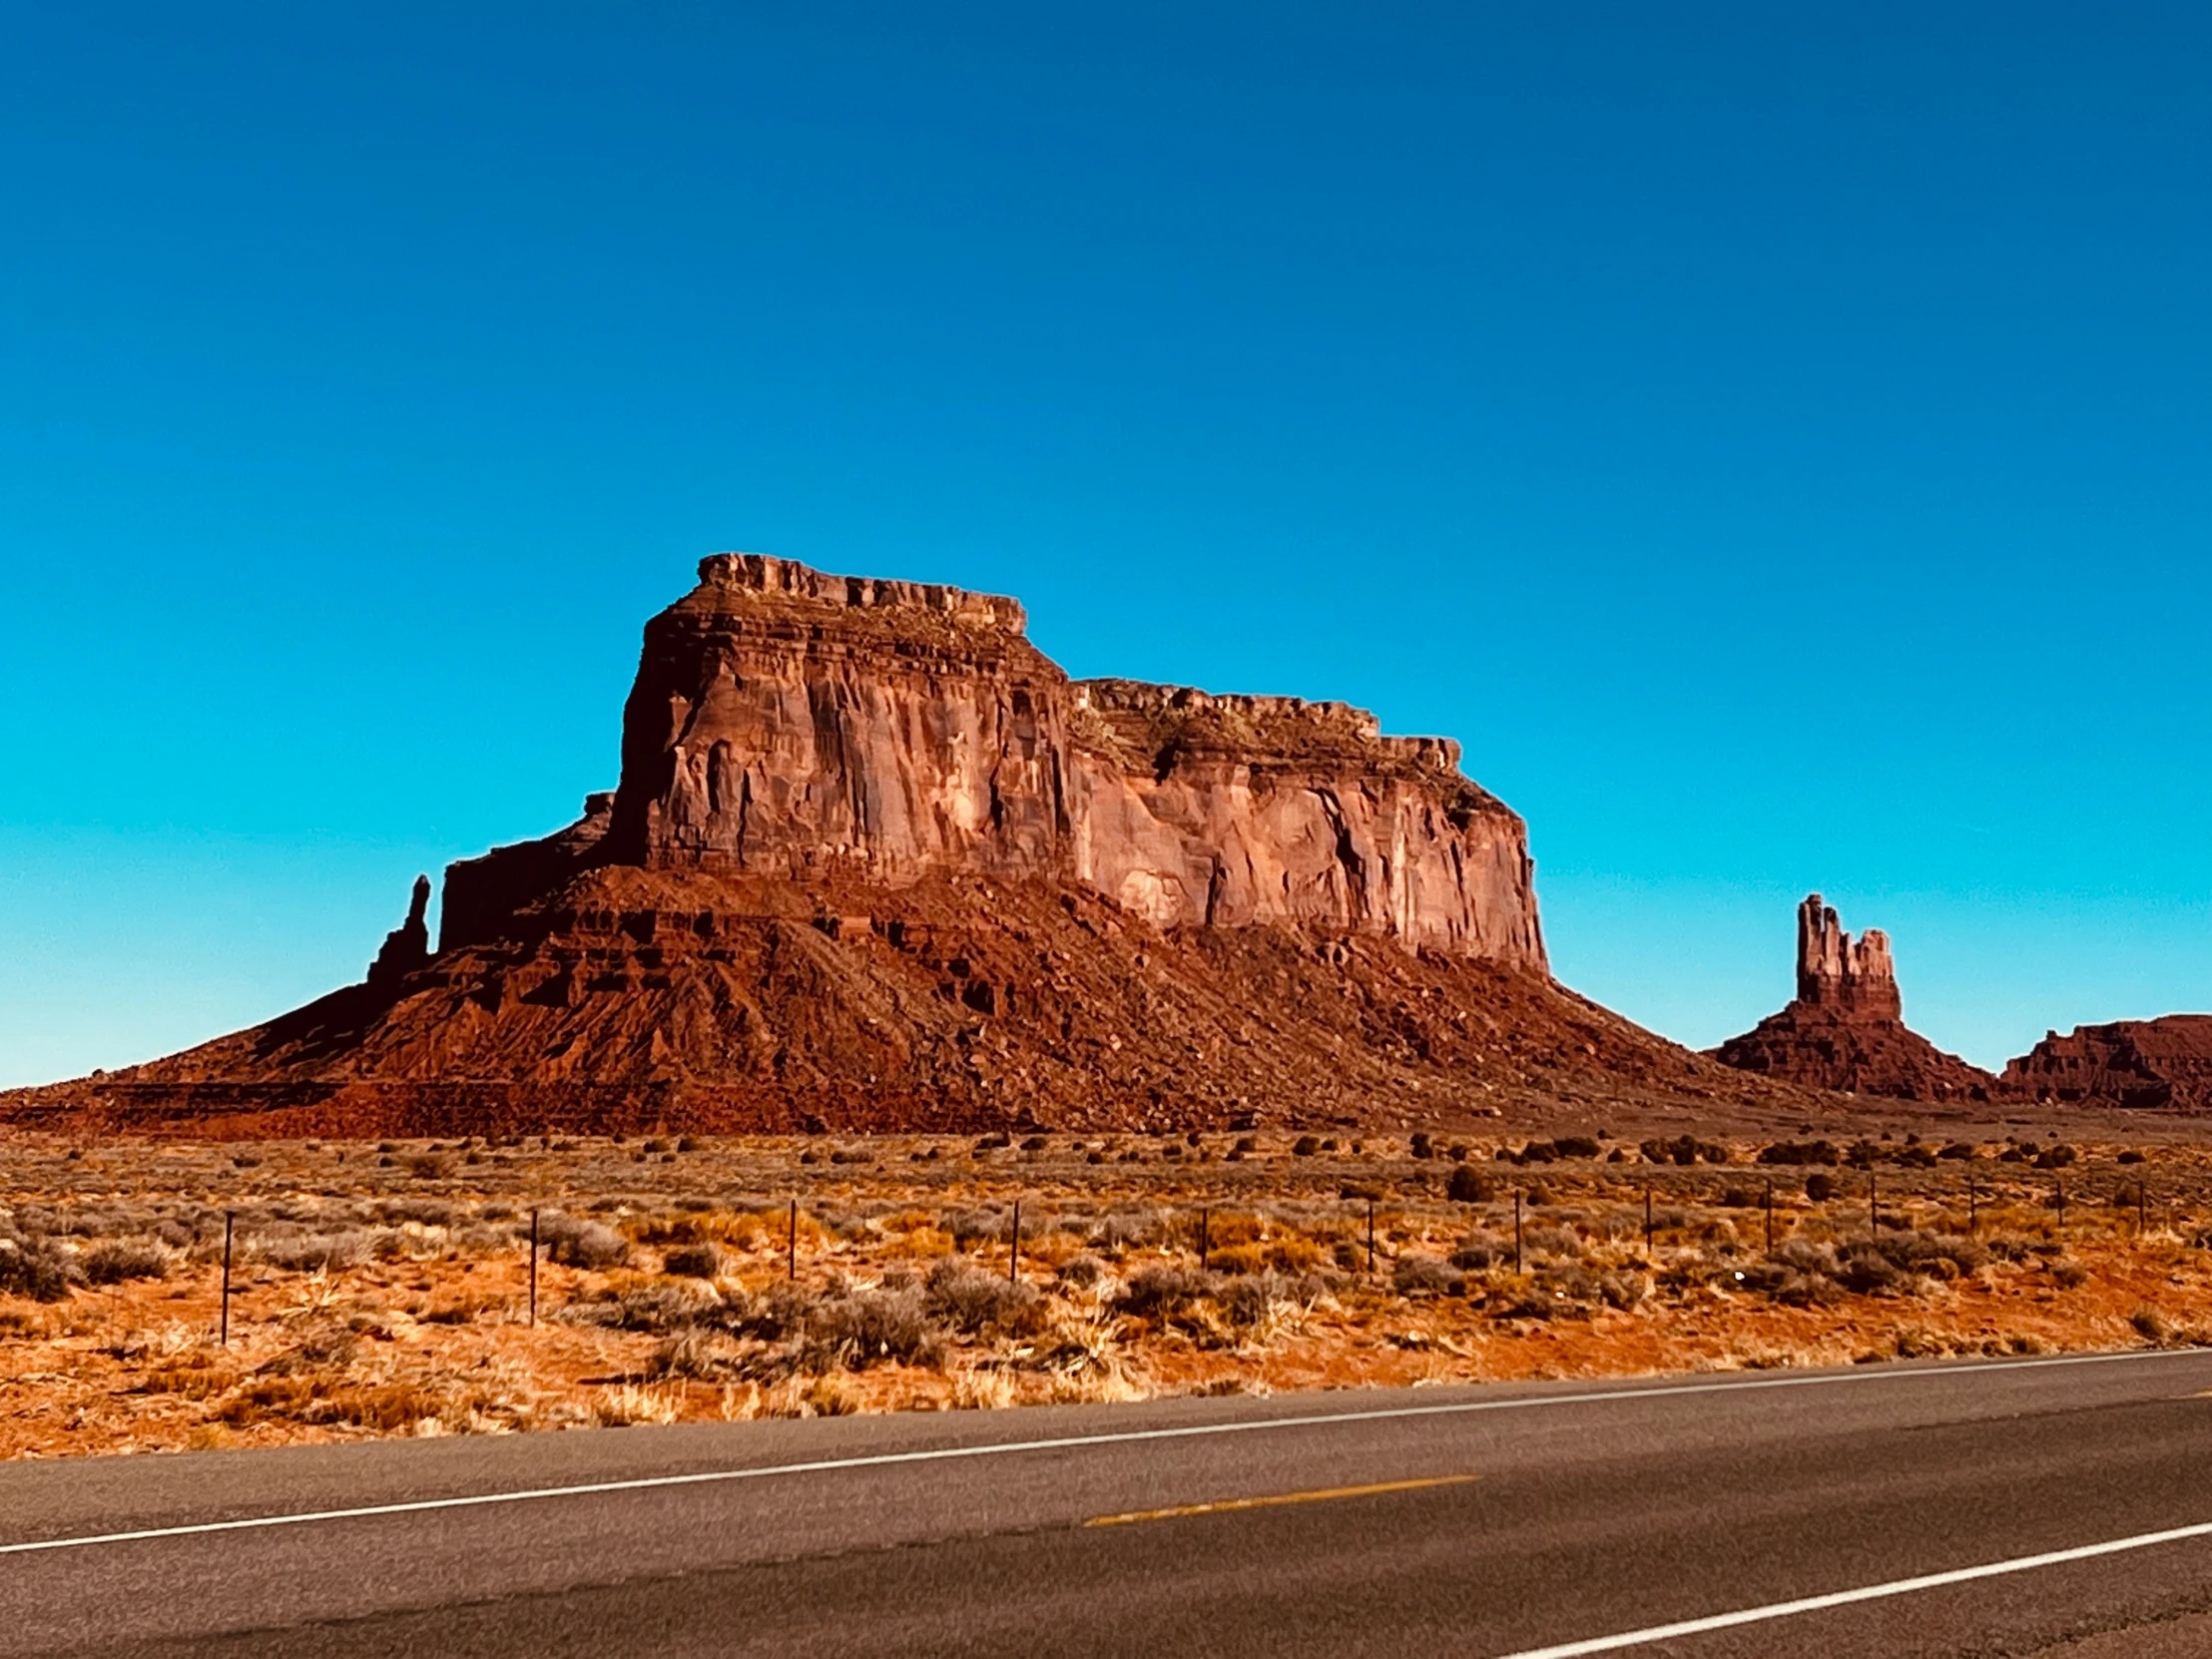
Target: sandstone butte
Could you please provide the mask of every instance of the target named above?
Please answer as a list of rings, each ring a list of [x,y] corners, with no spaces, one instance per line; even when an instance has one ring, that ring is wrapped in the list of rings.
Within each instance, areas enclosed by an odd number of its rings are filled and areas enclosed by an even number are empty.
[[[2002,1076],[2008,1092],[2025,1099],[2066,1104],[2095,1104],[2192,1113],[2212,1113],[2212,1014],[2175,1014],[2153,1019],[2080,1026],[2065,1038],[2052,1031],[2027,1054],[2009,1061]]]
[[[1798,911],[1797,997],[1782,1009],[1711,1052],[1716,1059],[1739,1069],[1818,1087],[1860,1094],[1919,1101],[1988,1100],[2002,1093],[1998,1078],[1940,1050],[1902,1022],[1902,999],[1889,940],[1883,930],[1870,928],[1856,941],[1841,925],[1838,913],[1817,891],[1804,899]]]

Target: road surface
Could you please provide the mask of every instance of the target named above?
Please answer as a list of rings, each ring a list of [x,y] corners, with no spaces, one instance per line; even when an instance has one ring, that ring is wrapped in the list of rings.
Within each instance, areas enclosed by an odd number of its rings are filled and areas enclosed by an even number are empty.
[[[2178,1659],[2212,1653],[2212,1352],[1730,1375],[1609,1384],[1533,1384],[619,1430],[0,1466],[0,1654],[624,1656],[652,1654],[1368,1654],[1542,1655],[2047,1655],[2049,1659]]]

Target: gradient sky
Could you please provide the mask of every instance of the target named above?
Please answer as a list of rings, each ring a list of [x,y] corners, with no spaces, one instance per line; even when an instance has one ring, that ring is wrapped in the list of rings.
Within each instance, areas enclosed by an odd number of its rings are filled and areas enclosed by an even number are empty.
[[[2075,1023],[2212,1005],[2212,7],[2097,4],[1357,6],[99,5],[9,7],[0,89],[0,1084],[135,1061],[264,1017],[359,975],[419,869],[556,827],[616,775],[618,721],[643,622],[725,547],[1021,595],[1037,642],[1071,670],[1352,700],[1398,732],[1457,736],[1469,773],[1528,817],[1554,965],[1565,981],[1679,1040],[1710,1045],[1787,1000],[1795,900],[1811,887],[1894,938],[1911,1021],[1983,1064]]]

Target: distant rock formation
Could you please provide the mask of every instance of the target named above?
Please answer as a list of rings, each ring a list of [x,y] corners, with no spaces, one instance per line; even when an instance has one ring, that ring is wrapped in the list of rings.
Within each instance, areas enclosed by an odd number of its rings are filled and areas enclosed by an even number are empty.
[[[620,782],[563,830],[447,866],[436,953],[427,950],[425,882],[364,983],[196,1049],[103,1077],[0,1097],[0,1118],[29,1121],[83,1109],[111,1127],[173,1125],[192,1133],[454,1134],[560,1127],[884,1131],[1053,1124],[1115,1130],[1467,1119],[1515,1102],[1670,1100],[1803,1109],[1795,1091],[1716,1066],[1565,991],[1550,980],[1523,821],[1459,772],[1455,743],[1382,736],[1374,717],[1345,705],[1067,676],[1029,642],[1015,601],[914,583],[829,576],[781,559],[728,553],[702,562],[698,586],[650,622],[624,715]]]
[[[1855,1018],[1894,1021],[1902,1018],[1902,1004],[1888,938],[1882,930],[1869,928],[1857,942],[1842,928],[1836,908],[1824,905],[1821,895],[1814,892],[1800,905],[1798,933],[1797,1002],[1808,1006],[1830,1008]]]
[[[427,874],[417,876],[413,886],[408,914],[400,927],[387,934],[367,973],[367,984],[379,987],[395,985],[408,974],[427,964],[431,957],[426,919],[427,906],[431,893],[431,885]]]
[[[2007,1090],[2022,1097],[2042,1101],[2212,1114],[2212,1014],[2175,1014],[2156,1018],[2077,1027],[2065,1038],[2052,1031],[2027,1054],[2007,1062],[2002,1080]]]
[[[1889,940],[1880,929],[1869,929],[1857,942],[1842,928],[1837,911],[1814,892],[1798,910],[1797,997],[1785,1008],[1710,1053],[1730,1066],[1800,1083],[1863,1094],[1911,1100],[1987,1099],[1997,1090],[1995,1077],[1939,1049],[1906,1026]]]

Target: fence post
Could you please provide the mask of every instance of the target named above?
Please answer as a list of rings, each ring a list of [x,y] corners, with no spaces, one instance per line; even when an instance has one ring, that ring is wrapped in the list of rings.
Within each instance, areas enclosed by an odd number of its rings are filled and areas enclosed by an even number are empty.
[[[1977,1235],[1977,1194],[1975,1180],[1969,1169],[1966,1180],[1969,1216],[1969,1237]]]
[[[1654,1244],[1653,1198],[1651,1179],[1647,1176],[1644,1182],[1644,1235],[1647,1261],[1654,1254]]]
[[[796,1283],[796,1240],[797,1208],[796,1197],[790,1201],[788,1225],[788,1282]]]
[[[1199,1233],[1199,1268],[1205,1272],[1208,1263],[1210,1239],[1209,1228],[1209,1209],[1202,1206]]]
[[[1774,1229],[1773,1182],[1771,1177],[1766,1180],[1764,1194],[1765,1226],[1766,1250],[1771,1257],[1775,1248]]]
[[[2062,1175],[2055,1178],[2055,1191],[2058,1228],[2062,1231],[2065,1224],[2065,1195]]]
[[[1879,1218],[1878,1179],[1876,1170],[1870,1163],[1869,1172],[1870,1215],[1870,1237],[1878,1237],[1880,1223]]]
[[[2147,1204],[2146,1185],[2144,1179],[2138,1178],[2138,1240],[2142,1237],[2146,1229]]]
[[[1517,1276],[1523,1271],[1522,1220],[1523,1190],[1517,1188],[1514,1197],[1514,1271]]]
[[[1368,1270],[1371,1275],[1376,1271],[1376,1201],[1371,1197],[1368,1201],[1367,1232],[1367,1262]]]
[[[231,1297],[232,1292],[233,1240],[235,1212],[226,1210],[220,1315],[219,1320],[219,1346],[227,1347]]]
[[[1020,1240],[1020,1202],[1018,1198],[1013,1200],[1010,1237],[1009,1283],[1013,1283],[1017,1278]]]
[[[540,1233],[540,1211],[534,1207],[531,1213],[529,1274],[528,1279],[528,1324],[533,1328],[537,1322]]]

